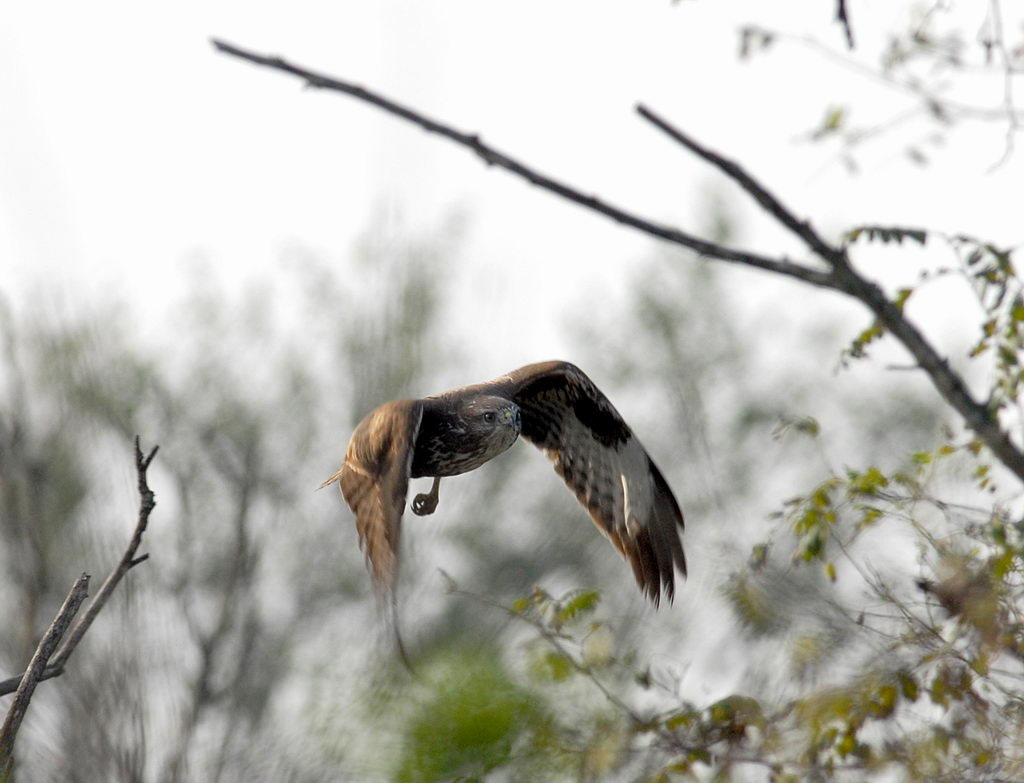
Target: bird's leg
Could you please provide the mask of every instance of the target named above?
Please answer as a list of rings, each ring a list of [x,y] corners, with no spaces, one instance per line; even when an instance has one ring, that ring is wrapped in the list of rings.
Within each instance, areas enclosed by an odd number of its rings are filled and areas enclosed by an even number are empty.
[[[430,492],[417,494],[414,499],[412,505],[412,509],[415,514],[420,516],[432,514],[435,510],[439,501],[439,487],[441,476],[435,476],[433,482]]]

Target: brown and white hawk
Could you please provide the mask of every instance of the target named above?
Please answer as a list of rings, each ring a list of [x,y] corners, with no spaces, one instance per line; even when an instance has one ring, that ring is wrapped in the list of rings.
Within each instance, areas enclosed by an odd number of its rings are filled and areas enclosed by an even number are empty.
[[[545,452],[556,470],[613,545],[626,557],[644,594],[657,606],[663,594],[671,602],[675,593],[674,567],[686,576],[686,562],[679,534],[685,524],[675,497],[650,456],[608,399],[580,369],[569,362],[551,361],[525,366],[489,382],[459,388],[429,397],[386,402],[371,412],[359,423],[350,439],[342,467],[321,486],[339,481],[343,496],[355,515],[359,539],[377,590],[392,590],[397,576],[400,527],[410,477],[434,477],[431,492],[415,496],[412,511],[418,515],[431,514],[437,506],[440,479],[473,470],[508,449],[520,435]]]

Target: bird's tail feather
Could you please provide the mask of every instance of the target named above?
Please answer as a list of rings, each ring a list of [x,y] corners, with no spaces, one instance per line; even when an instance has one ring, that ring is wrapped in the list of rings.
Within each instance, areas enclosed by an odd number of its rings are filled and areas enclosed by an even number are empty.
[[[318,490],[330,485],[340,480],[344,469],[344,465],[341,465],[335,473],[319,485]]]
[[[387,596],[381,595],[381,603],[393,643],[399,659],[412,676],[416,674],[406,650],[400,630],[398,606],[394,590],[392,587],[387,591]]]

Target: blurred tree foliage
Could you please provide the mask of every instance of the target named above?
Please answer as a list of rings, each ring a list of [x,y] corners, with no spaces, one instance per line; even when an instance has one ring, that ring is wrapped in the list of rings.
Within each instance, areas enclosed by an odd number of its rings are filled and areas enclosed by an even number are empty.
[[[312,492],[344,452],[344,435],[371,400],[409,394],[426,384],[423,358],[429,345],[436,372],[444,363],[437,312],[443,286],[440,261],[458,243],[454,225],[423,239],[404,238],[400,229],[381,220],[360,245],[361,262],[399,292],[394,308],[376,309],[364,295],[297,250],[290,260],[305,305],[300,323],[289,325],[268,285],[228,292],[211,269],[200,270],[201,284],[176,308],[163,345],[137,340],[135,314],[126,306],[72,307],[45,291],[31,307],[3,306],[3,394],[0,415],[0,522],[4,530],[2,604],[9,632],[0,637],[0,659],[10,675],[21,669],[61,599],[59,582],[84,567],[101,574],[119,554],[134,508],[128,446],[136,431],[159,439],[162,450],[152,478],[160,506],[147,540],[152,556],[90,635],[58,688],[42,688],[32,706],[42,717],[23,733],[20,758],[27,780],[250,780],[257,770],[289,771],[279,700],[309,682],[298,673],[326,648],[322,629],[333,623],[365,641],[360,624],[372,622],[362,559],[342,519],[336,495]]]
[[[583,365],[614,398],[683,498],[692,575],[673,610],[644,608],[625,566],[599,538],[542,459],[510,453],[499,471],[480,470],[443,504],[445,534],[429,522],[409,524],[401,595],[416,671],[401,670],[386,643],[375,643],[376,613],[353,532],[335,494],[311,492],[336,465],[352,425],[380,400],[441,389],[468,348],[446,333],[443,314],[458,243],[458,220],[432,236],[412,238],[386,222],[370,231],[355,253],[361,288],[297,248],[289,256],[301,317],[278,305],[277,287],[226,288],[206,269],[161,342],[143,341],[130,307],[80,308],[49,299],[0,308],[3,343],[0,408],[0,608],[9,621],[0,639],[0,662],[12,674],[23,667],[73,573],[107,569],[132,518],[130,439],[137,432],[162,446],[151,480],[160,500],[147,541],[152,559],[132,573],[63,676],[40,687],[19,743],[16,779],[64,781],[605,780],[809,780],[1010,781],[1024,778],[1024,539],[1019,488],[991,455],[905,373],[871,370],[887,343],[880,327],[853,328],[827,307],[797,307],[789,320],[760,291],[737,296],[732,273],[675,253],[645,261],[612,317],[617,328],[577,327]],[[874,225],[850,230],[848,244],[940,247],[947,258],[897,294],[901,307],[937,278],[958,277],[980,316],[962,360],[1005,425],[1019,428],[1024,296],[1012,249],[965,236]],[[891,43],[882,71],[938,120],[970,116],[906,74],[928,59],[953,72],[966,55],[963,41],[937,33],[935,9]],[[1009,75],[1018,49],[994,23],[984,45]],[[706,214],[707,236],[726,240],[735,231],[726,208]],[[778,34],[751,27],[743,32],[745,53],[777,44]],[[834,108],[819,135],[846,133],[849,112]],[[439,590],[434,564],[461,575]],[[1009,100],[995,108],[1011,124],[1017,113]],[[809,335],[804,324],[811,313],[826,326]]]

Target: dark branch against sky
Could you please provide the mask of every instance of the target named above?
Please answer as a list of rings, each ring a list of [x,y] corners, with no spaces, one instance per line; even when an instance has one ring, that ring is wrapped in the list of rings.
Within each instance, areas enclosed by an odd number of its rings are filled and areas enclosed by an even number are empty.
[[[361,86],[297,66],[277,56],[264,55],[215,39],[211,40],[217,51],[302,78],[309,86],[341,92],[375,106],[472,150],[487,164],[501,167],[548,191],[658,239],[680,245],[706,257],[762,269],[845,294],[861,302],[916,360],[918,367],[927,374],[936,390],[1005,466],[1024,481],[1024,453],[1008,436],[991,410],[973,398],[965,382],[880,287],[857,272],[851,264],[845,247],[833,245],[824,240],[808,221],[801,220],[742,167],[718,153],[706,148],[644,106],[637,106],[638,113],[683,146],[728,176],[799,240],[823,263],[815,266],[797,263],[785,258],[774,258],[725,246],[642,217],[590,195],[549,176],[486,144],[479,135],[462,132]]]

